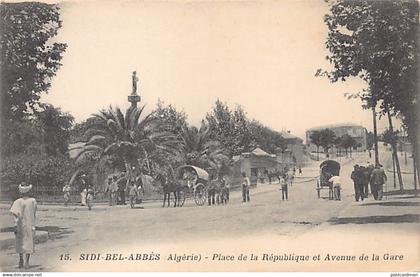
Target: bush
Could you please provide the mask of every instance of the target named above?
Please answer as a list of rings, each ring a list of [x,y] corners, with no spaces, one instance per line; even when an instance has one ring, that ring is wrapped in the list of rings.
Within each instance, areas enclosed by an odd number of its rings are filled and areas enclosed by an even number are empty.
[[[69,159],[63,155],[55,157],[39,155],[29,155],[19,154],[1,160],[0,169],[0,173],[1,189],[2,193],[10,196],[14,194],[18,185],[22,182],[25,182],[33,185],[33,191],[34,195],[51,195],[60,193],[64,184],[70,180],[71,175],[74,170],[74,166]]]

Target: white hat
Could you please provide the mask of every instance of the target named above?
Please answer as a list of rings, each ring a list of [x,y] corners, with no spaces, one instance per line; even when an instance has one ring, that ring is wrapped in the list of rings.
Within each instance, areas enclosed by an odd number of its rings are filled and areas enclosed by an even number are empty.
[[[32,185],[24,185],[20,184],[19,187],[19,193],[24,194],[24,193],[28,193],[32,188]]]

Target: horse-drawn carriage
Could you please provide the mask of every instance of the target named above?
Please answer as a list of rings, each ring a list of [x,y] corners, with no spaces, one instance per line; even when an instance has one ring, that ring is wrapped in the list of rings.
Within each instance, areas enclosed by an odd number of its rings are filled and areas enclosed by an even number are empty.
[[[179,207],[183,206],[187,198],[193,198],[196,204],[200,206],[204,205],[207,199],[209,178],[209,174],[203,169],[195,166],[189,165],[185,165],[180,167],[176,170],[174,178],[169,181],[163,181],[164,193],[164,202],[163,206],[165,206],[165,202],[167,199],[169,207],[170,198],[170,194],[173,193],[174,197],[174,205]]]
[[[180,183],[183,188],[180,192],[180,199],[179,204],[183,205],[186,198],[193,198],[195,203],[200,206],[204,205],[207,199],[208,186],[209,180],[209,174],[203,169],[195,166],[189,165],[185,165],[177,168],[177,182]]]
[[[320,175],[317,181],[316,187],[318,198],[320,198],[320,191],[323,189],[328,189],[329,191],[329,198],[330,200],[333,195],[333,190],[332,183],[329,181],[332,176],[339,176],[340,170],[340,165],[337,161],[331,160],[324,160],[320,165]]]

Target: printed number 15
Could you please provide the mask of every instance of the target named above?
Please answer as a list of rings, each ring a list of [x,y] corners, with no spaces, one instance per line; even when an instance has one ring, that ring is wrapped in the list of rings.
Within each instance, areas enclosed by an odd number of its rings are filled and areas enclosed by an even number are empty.
[[[69,254],[61,254],[60,256],[60,260],[67,260],[65,261],[70,260],[72,259],[70,257]]]

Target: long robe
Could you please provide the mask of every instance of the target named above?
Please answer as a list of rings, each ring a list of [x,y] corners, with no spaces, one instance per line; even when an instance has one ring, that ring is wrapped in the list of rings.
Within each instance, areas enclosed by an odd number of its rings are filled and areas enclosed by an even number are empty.
[[[29,254],[34,252],[35,223],[35,216],[37,204],[34,198],[25,197],[15,200],[10,210],[10,211],[15,217],[15,221],[17,229],[16,238],[16,253],[23,254]]]

